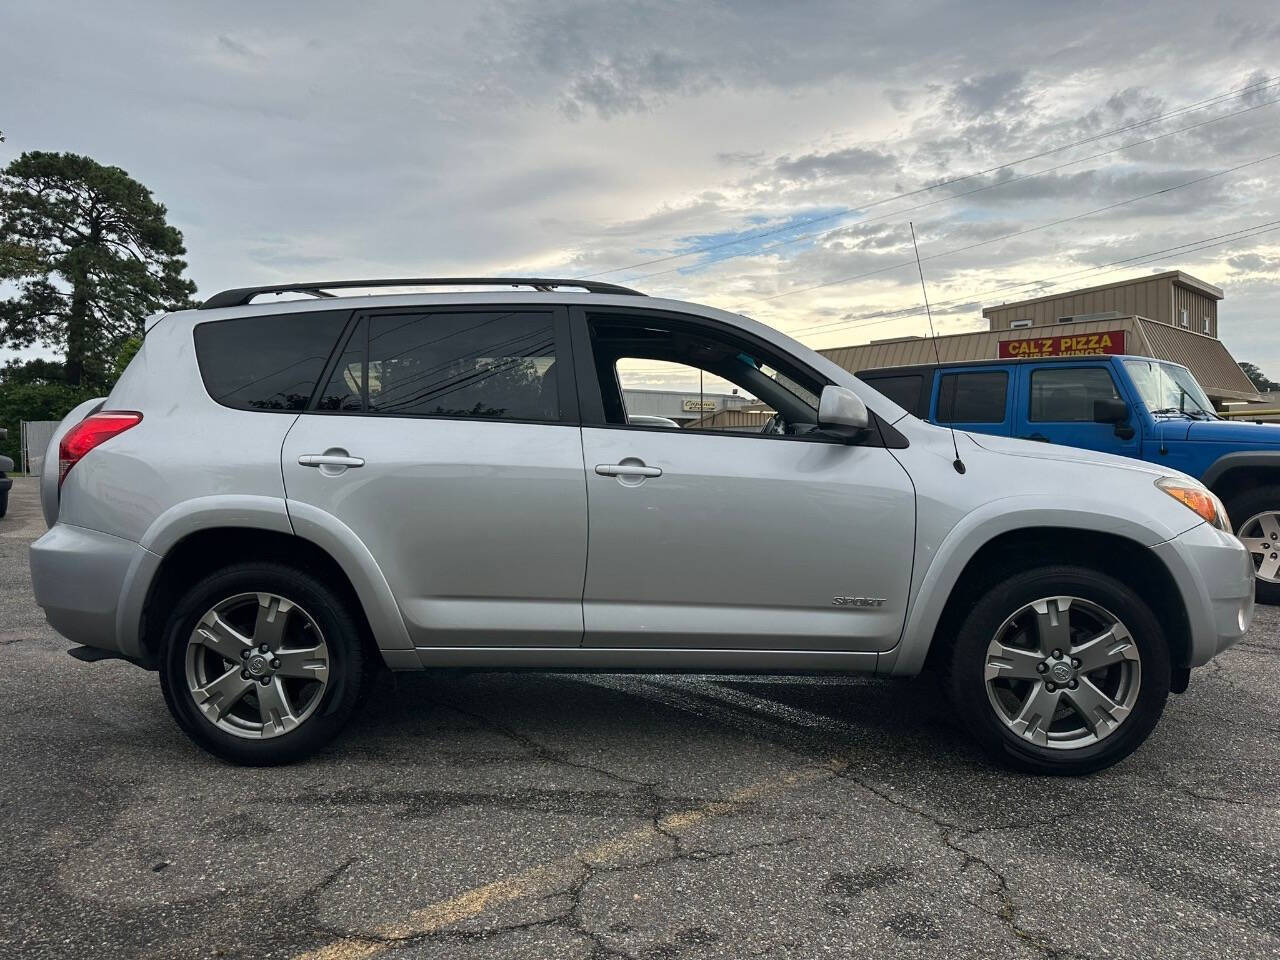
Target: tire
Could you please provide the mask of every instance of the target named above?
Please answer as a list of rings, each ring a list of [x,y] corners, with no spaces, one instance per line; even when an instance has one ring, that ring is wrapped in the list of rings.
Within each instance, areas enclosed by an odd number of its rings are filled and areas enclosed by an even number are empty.
[[[1258,521],[1266,514],[1280,515],[1280,485],[1254,487],[1234,496],[1226,506],[1237,536],[1244,537],[1265,532]],[[1255,594],[1257,602],[1272,605],[1280,605],[1280,580],[1273,581],[1263,580],[1260,575],[1255,581],[1256,587]],[[1254,553],[1255,565],[1259,565],[1259,560],[1268,559],[1265,555]],[[1280,532],[1270,524],[1266,529],[1272,532]]]
[[[1017,573],[983,593],[964,620],[945,665],[945,688],[962,721],[990,756],[1015,769],[1036,774],[1080,775],[1102,770],[1124,759],[1146,740],[1161,715],[1170,689],[1171,665],[1168,644],[1160,624],[1146,603],[1129,587],[1107,575],[1080,565],[1038,567]],[[1076,705],[1105,704],[1094,696],[1099,691],[1108,695],[1119,721],[1109,712],[1095,712],[1091,723]],[[1122,628],[1102,643],[1082,649],[1084,641],[1105,634],[1110,617]],[[1071,647],[1054,660],[1053,650],[1062,648],[1066,636]]]
[[[224,760],[247,766],[271,766],[297,761],[320,749],[340,732],[359,705],[373,671],[361,640],[361,627],[348,603],[325,581],[281,562],[254,562],[229,566],[201,579],[180,598],[167,627],[160,677],[164,698],[178,725],[201,747]],[[257,643],[246,642],[265,636],[270,650],[262,654]]]
[[[0,518],[2,518],[6,515],[7,511],[10,490],[7,488],[0,491]]]

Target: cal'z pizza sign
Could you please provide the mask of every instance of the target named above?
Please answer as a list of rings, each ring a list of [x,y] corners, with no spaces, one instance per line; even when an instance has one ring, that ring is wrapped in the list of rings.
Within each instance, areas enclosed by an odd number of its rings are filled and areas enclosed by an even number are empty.
[[[999,354],[1000,359],[1035,358],[1062,356],[1081,356],[1105,354],[1125,354],[1125,330],[1116,330],[1094,333],[1065,335],[1000,341]]]

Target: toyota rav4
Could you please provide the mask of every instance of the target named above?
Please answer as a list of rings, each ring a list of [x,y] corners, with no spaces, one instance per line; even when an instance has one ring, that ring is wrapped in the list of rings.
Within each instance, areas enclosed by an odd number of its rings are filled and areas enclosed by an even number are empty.
[[[1215,495],[1187,474],[1111,455],[947,429],[923,422],[811,349],[744,316],[592,282],[495,278],[295,284],[222,291],[196,309],[149,320],[144,343],[108,397],[78,406],[54,434],[40,488],[48,530],[30,549],[35,598],[81,659],[123,658],[155,671],[175,721],[208,751],[241,764],[272,764],[303,757],[332,738],[352,716],[376,666],[631,671],[862,672],[905,677],[935,667],[960,719],[990,753],[1023,770],[1079,774],[1115,763],[1141,745],[1190,672],[1242,637],[1253,615],[1254,566]],[[657,367],[728,382],[756,403],[685,424],[627,411],[626,383]],[[312,297],[254,302],[285,291]]]

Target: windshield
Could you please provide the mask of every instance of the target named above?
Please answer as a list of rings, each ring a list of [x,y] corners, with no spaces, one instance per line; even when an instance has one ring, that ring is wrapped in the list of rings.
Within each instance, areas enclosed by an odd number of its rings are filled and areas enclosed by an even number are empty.
[[[1216,418],[1213,405],[1191,373],[1184,367],[1175,364],[1151,360],[1126,360],[1124,363],[1144,403],[1153,414],[1183,415],[1198,418]]]

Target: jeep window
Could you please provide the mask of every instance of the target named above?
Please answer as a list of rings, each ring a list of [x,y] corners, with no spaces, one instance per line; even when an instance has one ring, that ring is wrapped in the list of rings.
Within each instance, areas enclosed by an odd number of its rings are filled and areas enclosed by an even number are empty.
[[[1120,397],[1110,373],[1105,367],[1078,367],[1056,368],[1051,367],[1032,370],[1031,382],[1029,420],[1033,422],[1094,422],[1094,401],[1100,399],[1119,399]]]
[[[1006,370],[947,373],[941,377],[937,417],[939,423],[963,422],[976,423],[998,423],[1005,421],[1008,378]]]
[[[545,421],[560,419],[553,317],[549,312],[521,311],[469,311],[448,313],[378,314],[362,319],[347,344],[318,404],[321,409],[357,411],[383,415]]]
[[[923,374],[911,374],[907,375],[877,376],[862,379],[880,393],[906,410],[917,416],[926,416],[927,412],[921,412],[921,390],[923,383]]]
[[[665,390],[691,394],[684,401],[692,408],[682,428],[692,430],[795,437],[816,429],[818,398],[823,385],[813,375],[734,336],[656,317],[588,316],[588,326],[606,423],[622,426],[652,426],[631,418],[651,412],[640,408],[641,395],[633,391],[630,410],[624,391]],[[741,400],[732,399],[735,387]]]
[[[346,311],[285,313],[208,322],[195,326],[194,335],[196,358],[206,390],[219,404],[240,409],[296,412],[305,408],[350,312]]]
[[[1212,404],[1190,371],[1179,365],[1152,360],[1129,359],[1123,362],[1143,402],[1153,414],[1183,415],[1201,419],[1217,419]]]

